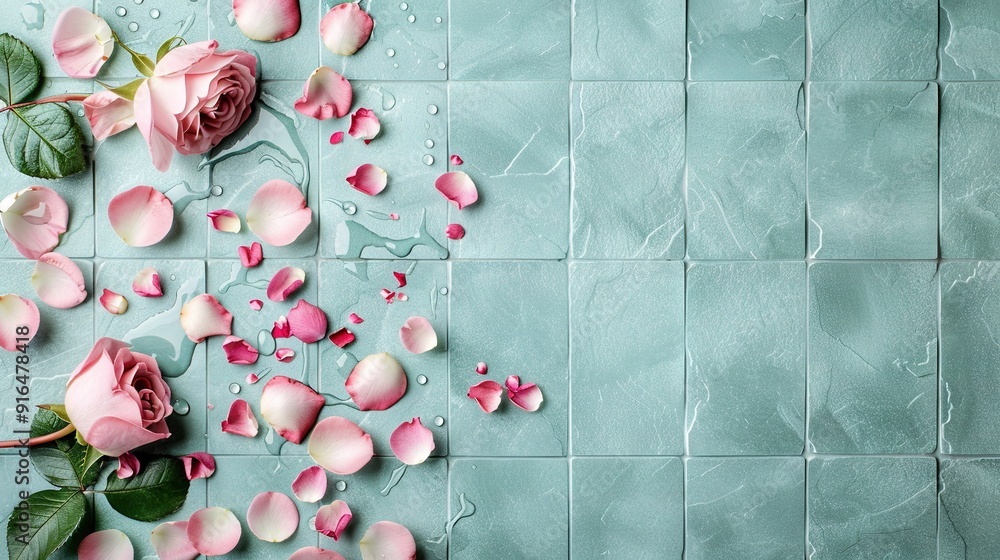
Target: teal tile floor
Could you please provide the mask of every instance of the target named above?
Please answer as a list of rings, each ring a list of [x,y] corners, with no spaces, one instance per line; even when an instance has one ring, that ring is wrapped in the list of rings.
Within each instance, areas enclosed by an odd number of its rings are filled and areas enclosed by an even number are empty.
[[[333,57],[316,39],[317,21],[337,0],[304,1],[300,34],[278,44],[251,43],[232,25],[230,0],[17,0],[0,21],[33,48],[45,65],[44,93],[78,91],[90,85],[63,78],[46,47],[57,13],[71,4],[99,11],[132,47],[148,51],[173,34],[255,51],[262,58],[262,95],[249,138],[263,145],[226,144],[207,157],[177,157],[166,174],[155,171],[137,134],[118,135],[96,146],[87,172],[47,184],[61,193],[71,207],[69,229],[58,250],[79,262],[92,294],[105,287],[130,295],[131,277],[146,265],[160,269],[165,298],[133,298],[125,315],[108,315],[94,297],[66,312],[39,305],[46,331],[33,341],[33,402],[59,401],[66,378],[98,336],[138,340],[150,316],[171,320],[192,293],[212,292],[235,314],[234,333],[252,342],[300,297],[321,306],[333,330],[346,325],[359,336],[348,348],[280,340],[298,355],[286,365],[265,356],[253,368],[228,365],[217,339],[166,365],[186,372],[170,380],[176,402],[190,409],[169,419],[174,438],[154,450],[175,453],[208,450],[219,459],[216,476],[196,482],[177,520],[205,505],[229,506],[241,520],[258,491],[283,490],[310,460],[303,445],[280,445],[265,427],[252,440],[222,433],[218,426],[237,397],[256,407],[263,384],[245,381],[250,371],[303,378],[334,402],[347,398],[342,383],[357,359],[382,350],[396,354],[411,382],[406,396],[388,412],[364,412],[335,403],[322,414],[347,416],[374,436],[376,459],[354,476],[334,476],[322,503],[346,499],[356,518],[339,543],[308,529],[317,504],[299,504],[300,528],[286,544],[264,544],[246,530],[233,558],[278,558],[303,545],[323,545],[354,559],[365,527],[384,518],[405,524],[417,539],[420,559],[961,559],[1000,559],[1000,388],[996,375],[1000,354],[1000,82],[1000,8],[990,2],[961,0],[639,0],[625,4],[588,0],[474,0],[362,1],[378,23],[370,43],[353,58]],[[255,237],[214,232],[203,214],[222,207],[243,213],[257,186],[277,177],[301,186],[315,214],[312,226],[291,246],[265,249],[264,264],[243,276],[234,251]],[[304,119],[290,108],[308,74],[323,63],[351,78],[357,104],[377,111],[384,129],[372,144],[328,142],[346,122]],[[164,191],[177,209],[174,231],[160,244],[144,249],[126,248],[111,231],[105,209],[112,196],[139,183]],[[513,373],[542,387],[546,402],[533,414],[506,403],[489,416],[465,396],[481,360],[495,381]],[[433,457],[389,485],[400,465],[386,444],[393,427],[417,415],[435,436]],[[450,168],[466,171],[479,187],[480,203],[459,212],[433,191],[433,179]],[[0,240],[0,293],[32,294],[31,267],[2,236]],[[434,352],[412,356],[399,345],[398,326],[412,314],[429,318],[442,342]],[[118,527],[131,536],[139,558],[152,558],[146,523],[125,520],[98,498],[92,505],[98,528]],[[351,169],[371,161],[387,170],[390,187],[377,198],[364,197],[344,182]],[[307,280],[291,302],[267,302],[265,284],[283,265],[304,268]],[[14,429],[13,380],[0,377],[0,432]],[[38,182],[15,173],[1,156],[2,196]],[[386,305],[378,290],[398,288],[392,272],[407,273],[406,300]],[[105,67],[109,82],[133,73],[120,52]],[[465,225],[465,239],[447,240],[442,229],[452,221]],[[18,458],[3,449],[0,467],[12,472]],[[0,371],[12,371],[11,355],[0,352]],[[0,508],[14,504],[0,483]],[[261,313],[246,305],[253,298],[266,300]]]

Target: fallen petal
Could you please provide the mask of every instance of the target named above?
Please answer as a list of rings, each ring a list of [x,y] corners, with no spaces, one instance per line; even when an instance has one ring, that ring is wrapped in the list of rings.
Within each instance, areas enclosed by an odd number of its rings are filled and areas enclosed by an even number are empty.
[[[39,257],[31,277],[31,283],[36,293],[43,302],[52,307],[63,309],[75,307],[84,301],[87,295],[84,277],[78,265],[68,258],[58,253],[47,253]]]
[[[109,90],[103,90],[88,96],[82,103],[85,115],[90,125],[92,134],[96,140],[100,141],[130,128],[135,124],[134,104],[132,100],[124,98]]]
[[[495,411],[499,406],[502,398],[503,388],[499,383],[491,380],[485,380],[474,385],[468,390],[467,397],[474,399],[484,412],[491,413]]]
[[[185,474],[189,481],[201,478],[207,478],[213,475],[216,469],[216,462],[214,458],[211,454],[204,452],[196,452],[180,458],[184,466]]]
[[[304,87],[302,96],[294,102],[294,109],[304,115],[320,120],[344,117],[349,113],[353,98],[352,88],[348,80],[327,66],[319,66],[309,77]]]
[[[364,319],[360,317],[360,316],[353,312],[349,315],[349,319],[352,323],[357,324],[364,323]]]
[[[161,297],[163,293],[158,273],[154,267],[147,267],[138,272],[133,280],[132,287],[133,291],[138,295],[142,297]]]
[[[241,525],[236,517],[230,510],[220,507],[209,507],[197,511],[192,514],[187,523],[186,532],[192,547],[198,552],[207,556],[216,556],[226,554],[232,551],[238,545],[242,532]]]
[[[228,336],[232,334],[231,326],[233,317],[231,313],[223,307],[216,297],[210,294],[201,294],[186,302],[180,311],[180,322],[183,330],[190,340],[199,343],[211,336],[222,335]]]
[[[387,175],[385,171],[376,165],[368,163],[360,166],[356,168],[347,176],[346,180],[354,189],[370,196],[374,196],[382,192],[385,188],[387,184]]]
[[[405,287],[407,282],[405,273],[399,272],[394,271],[393,274],[397,281],[400,288]]]
[[[399,401],[406,392],[407,382],[405,372],[397,360],[387,353],[371,354],[361,360],[353,369],[345,383],[346,389],[352,399],[362,411],[373,410],[386,410]]]
[[[360,108],[351,116],[351,124],[348,132],[352,137],[363,140],[367,144],[379,134],[380,130],[380,124],[379,120],[373,111],[367,108]]]
[[[415,354],[419,354],[427,352],[437,347],[438,339],[435,331],[428,319],[419,316],[415,316],[407,319],[403,326],[400,328],[399,335],[401,341],[404,348],[410,352]]]
[[[249,373],[245,379],[248,384],[255,384],[259,381],[260,377],[255,373]]]
[[[484,375],[488,373],[488,368],[487,364],[483,362],[479,362],[476,367],[475,370],[477,374]]]
[[[314,503],[322,499],[326,493],[328,482],[326,472],[320,467],[315,465],[306,468],[300,472],[292,483],[291,487],[294,495],[301,501],[308,503]]]
[[[399,460],[408,465],[417,465],[422,463],[429,457],[435,446],[432,431],[423,426],[418,416],[411,420],[400,424],[392,433],[389,440],[392,451]]]
[[[295,355],[295,351],[290,348],[278,348],[275,353],[276,358],[279,362],[284,363],[288,363],[294,360]]]
[[[260,404],[261,415],[277,432],[283,438],[295,444],[300,444],[314,424],[325,402],[324,398],[307,385],[284,376],[275,376],[265,385],[261,395]]]
[[[320,507],[317,513],[315,523],[316,529],[319,533],[332,538],[337,542],[341,534],[350,522],[353,516],[351,511],[347,504],[341,500],[336,500],[330,504]]]
[[[33,301],[15,294],[0,295],[0,348],[10,352],[16,351],[18,345],[26,344],[30,342],[38,331],[40,319],[39,310]],[[27,327],[27,332],[18,332],[18,327]]]
[[[127,479],[139,473],[140,465],[138,458],[130,452],[126,452],[118,457],[118,467],[116,471],[116,474],[119,479]]]
[[[273,276],[268,285],[267,290],[267,297],[272,301],[278,302],[285,301],[289,295],[295,292],[304,283],[305,277],[305,272],[303,269],[289,266],[281,269]]]
[[[78,6],[71,6],[61,12],[52,30],[52,50],[58,64],[70,78],[93,78],[112,54],[114,46],[112,30],[104,19]]]
[[[88,534],[80,543],[78,550],[78,560],[134,560],[134,551],[132,543],[124,533],[116,529],[108,529]]]
[[[520,386],[520,381],[519,376],[511,375],[506,378],[505,383],[506,388],[510,391],[517,391]]]
[[[172,202],[158,190],[148,186],[138,186],[112,197],[108,209],[108,217],[114,231],[127,245],[135,247],[145,247],[158,243],[168,234],[172,226],[174,215]]]
[[[105,288],[99,299],[102,306],[110,313],[117,315],[123,314],[127,311],[128,303],[125,297],[110,290]]]
[[[273,180],[264,184],[254,195],[249,205],[246,216],[247,224],[251,231],[264,241],[275,246],[284,246],[293,243],[312,221],[312,211],[307,206],[306,199],[298,188],[287,181]]]
[[[452,166],[461,166],[464,162],[464,161],[459,155],[455,154],[454,154],[450,156],[450,162]]]
[[[259,351],[243,339],[229,334],[223,342],[223,349],[226,355],[227,360],[230,364],[245,365],[250,365],[257,362],[259,355]]]
[[[342,475],[354,474],[371,460],[374,452],[371,437],[352,421],[341,417],[328,417],[318,422],[310,436],[307,447],[309,454],[316,463],[328,471]]]
[[[414,560],[416,556],[416,546],[413,536],[407,528],[397,523],[389,521],[380,521],[371,526],[362,538],[359,544],[363,560]]]
[[[398,292],[396,298],[400,301],[404,301],[402,302],[408,301],[408,297],[405,293],[401,292]]]
[[[320,23],[320,35],[325,47],[335,54],[343,56],[348,56],[353,54],[366,44],[370,37],[374,26],[372,18],[357,4],[348,2],[334,6],[322,19]]]
[[[385,300],[387,304],[392,304],[395,297],[396,293],[390,290],[383,288],[380,292],[380,294]]]
[[[284,494],[276,492],[262,492],[255,497],[249,506],[246,519],[250,529],[260,540],[268,542],[282,542],[288,539],[297,529],[299,521],[299,514],[293,501]]]
[[[218,231],[233,233],[238,233],[241,229],[241,222],[239,217],[233,211],[226,209],[219,209],[208,213],[207,216],[211,219],[213,227]]]
[[[389,216],[390,220],[396,221],[399,220],[399,214],[395,213],[390,213]]]
[[[290,311],[287,319],[291,335],[306,343],[311,343],[323,339],[326,335],[328,324],[325,313],[319,308],[304,300],[300,300]]]
[[[253,40],[264,42],[277,42],[294,36],[299,29],[301,22],[301,15],[298,0],[233,0],[233,14],[237,25],[244,35]]]
[[[435,184],[436,189],[460,210],[474,203],[478,200],[478,191],[473,181],[466,173],[459,171],[453,171],[442,174],[436,181]]]
[[[258,266],[263,259],[261,243],[256,242],[252,242],[250,246],[242,246],[238,247],[238,253],[241,263],[244,268],[252,268]]]
[[[222,421],[221,426],[223,432],[242,436],[250,438],[256,437],[259,430],[259,424],[249,405],[245,400],[238,399],[233,402],[229,411],[227,419]]]
[[[27,258],[36,259],[42,255],[52,251],[59,243],[61,234],[67,232],[68,216],[68,206],[60,195],[53,190],[43,186],[32,186],[11,194],[0,201],[0,223],[17,251]]]
[[[330,143],[333,145],[340,144],[343,140],[344,136],[344,132],[338,131],[332,134],[330,138]]]
[[[263,305],[263,301],[258,299],[253,299],[249,301],[249,306],[252,310],[256,311],[260,311],[262,309]]]
[[[453,223],[446,226],[445,231],[446,236],[448,239],[457,240],[464,238],[466,232],[463,226],[457,223]]]
[[[317,547],[309,546],[298,550],[291,555],[288,560],[345,560],[343,556],[338,553]]]
[[[276,339],[289,338],[291,337],[291,328],[285,316],[281,316],[274,323],[271,331],[272,337]]]
[[[200,554],[193,547],[187,535],[188,521],[164,522],[151,531],[150,541],[157,556],[160,560],[192,560]]]
[[[544,399],[540,389],[535,383],[521,384],[518,376],[509,376],[506,382],[508,398],[517,406],[522,409],[531,412],[537,411]]]
[[[340,348],[344,348],[355,340],[355,335],[349,330],[345,328],[340,328],[329,336],[331,342]]]

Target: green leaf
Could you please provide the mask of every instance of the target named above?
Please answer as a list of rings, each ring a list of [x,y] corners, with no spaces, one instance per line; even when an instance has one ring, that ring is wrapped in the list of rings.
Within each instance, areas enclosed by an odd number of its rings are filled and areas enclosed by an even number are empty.
[[[33,447],[31,453],[31,460],[35,470],[54,486],[64,487],[83,488],[91,486],[96,482],[105,457],[91,446],[79,443],[74,436],[68,435],[53,442]],[[40,408],[33,419],[30,437],[38,437],[58,431],[65,427],[68,423],[59,417],[56,410],[63,405],[45,405],[50,408]]]
[[[35,446],[30,453],[31,462],[36,471],[51,484],[58,487],[78,488],[82,486],[78,477],[72,461],[68,454],[54,445],[50,446]]]
[[[120,86],[114,87],[101,83],[107,90],[121,97],[131,101],[134,100],[136,92],[142,83],[146,81],[146,78],[139,78],[130,82]]]
[[[190,483],[186,477],[182,462],[174,457],[158,457],[142,465],[139,474],[128,479],[119,480],[115,472],[109,474],[104,494],[112,508],[127,517],[141,521],[156,521],[178,510],[184,504]]]
[[[145,76],[149,77],[153,76],[153,73],[155,65],[153,61],[148,56],[138,53],[133,52],[131,53],[133,64],[137,70]]]
[[[158,62],[171,50],[176,47],[186,43],[185,39],[179,36],[175,36],[166,40],[159,48],[156,55],[156,61]]]
[[[39,62],[30,49],[22,41],[5,32],[0,37],[0,97],[7,104],[19,103],[24,100],[36,90],[39,84],[41,76],[41,70]]]
[[[59,431],[67,426],[68,422],[59,417],[56,412],[50,409],[39,407],[38,411],[34,415],[30,429],[30,437],[34,438],[44,436]]]
[[[50,411],[52,412],[65,422],[68,423],[70,422],[66,409],[65,405],[61,404],[47,404],[45,405],[38,405],[37,408]]]
[[[9,519],[7,529],[7,540],[9,560],[37,560],[46,558],[67,541],[74,533],[84,520],[86,513],[86,500],[82,492],[77,489],[61,489],[57,490],[44,490],[31,494],[26,501],[29,513],[15,507]]]
[[[82,134],[77,123],[72,114],[66,107],[55,103],[44,103],[10,110],[7,124],[3,136],[4,144],[11,164],[22,173],[30,176],[49,179],[65,177],[81,171],[87,166],[82,146]]]

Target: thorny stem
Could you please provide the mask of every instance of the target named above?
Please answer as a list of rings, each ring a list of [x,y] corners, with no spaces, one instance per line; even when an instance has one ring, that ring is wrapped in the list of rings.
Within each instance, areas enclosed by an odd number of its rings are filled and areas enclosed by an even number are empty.
[[[8,105],[0,108],[0,114],[8,110],[40,104],[49,103],[57,103],[76,102],[85,100],[90,94],[58,94],[33,101],[29,101]]]
[[[68,424],[67,426],[55,432],[46,435],[27,439],[27,446],[35,446],[51,442],[73,433],[76,429],[72,424]],[[0,441],[0,449],[4,448],[25,447],[24,440],[9,440],[7,441]]]

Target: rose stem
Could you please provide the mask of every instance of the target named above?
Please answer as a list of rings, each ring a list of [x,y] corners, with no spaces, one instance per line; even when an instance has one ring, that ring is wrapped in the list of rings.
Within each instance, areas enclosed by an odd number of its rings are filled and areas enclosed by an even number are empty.
[[[27,446],[34,446],[51,442],[59,439],[74,432],[75,428],[72,424],[68,424],[67,426],[55,432],[42,436],[31,438],[28,441]],[[11,448],[24,446],[23,440],[10,440],[6,441],[0,441],[0,448]]]
[[[9,110],[38,104],[51,103],[61,103],[75,101],[83,101],[90,95],[86,94],[59,94],[37,100],[18,103],[5,106],[0,109],[0,113]]]

